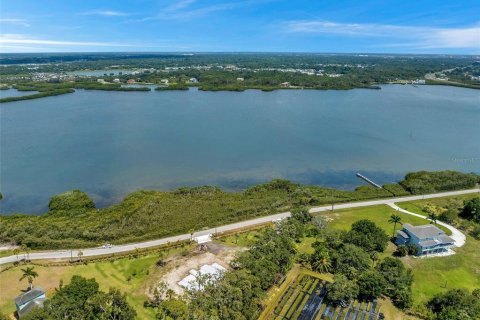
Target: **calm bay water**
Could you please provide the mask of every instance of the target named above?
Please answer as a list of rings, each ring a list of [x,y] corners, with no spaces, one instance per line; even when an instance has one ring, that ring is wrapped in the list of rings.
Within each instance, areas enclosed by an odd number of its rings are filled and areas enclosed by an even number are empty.
[[[4,104],[0,105],[1,126],[0,187],[4,197],[0,204],[1,213],[23,212],[38,213],[45,211],[51,195],[72,189],[80,189],[89,193],[100,207],[119,201],[128,193],[142,188],[155,189],[168,189],[184,185],[213,184],[232,190],[276,178],[287,178],[297,182],[349,188],[362,184],[354,175],[358,171],[380,183],[395,182],[408,171],[449,169],[480,172],[480,91],[456,87],[386,85],[380,90],[359,89],[343,91],[287,90],[271,92],[251,90],[244,92],[202,92],[197,90],[164,92],[108,92],[80,90],[73,94]]]

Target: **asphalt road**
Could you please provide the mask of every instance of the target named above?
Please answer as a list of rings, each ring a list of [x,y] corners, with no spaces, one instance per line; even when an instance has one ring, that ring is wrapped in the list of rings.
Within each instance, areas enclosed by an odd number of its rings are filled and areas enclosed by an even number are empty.
[[[120,245],[116,245],[110,248],[96,248],[82,249],[83,257],[87,257],[120,253],[146,248],[158,246],[182,240],[187,240],[191,238],[190,233],[176,236],[149,241]],[[394,203],[426,199],[474,193],[480,193],[480,189],[463,190],[424,195],[393,198],[377,200],[340,204],[334,205],[334,210],[380,205],[387,205],[394,207]],[[285,218],[290,216],[291,212],[284,212],[259,218],[213,228],[195,233],[194,237],[201,235],[225,232],[262,224]],[[64,259],[72,257],[77,257],[79,250],[57,250],[50,251],[30,253],[29,260],[51,259]],[[14,255],[0,258],[0,265],[17,261],[17,256]],[[332,210],[332,205],[329,206],[315,207],[309,210],[313,213]],[[461,232],[451,226],[441,223],[453,231],[452,228],[461,234]],[[402,209],[404,213],[418,215]],[[23,258],[23,252],[18,258]]]

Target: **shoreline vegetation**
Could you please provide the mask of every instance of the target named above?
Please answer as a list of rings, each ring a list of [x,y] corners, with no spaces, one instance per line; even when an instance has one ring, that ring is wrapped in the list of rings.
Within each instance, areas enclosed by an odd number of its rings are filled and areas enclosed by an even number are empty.
[[[74,190],[53,196],[49,204],[49,211],[39,216],[16,214],[0,217],[0,243],[8,243],[28,247],[32,249],[48,249],[94,247],[106,243],[113,243],[117,244],[156,239],[200,230],[294,209],[300,207],[307,207],[373,199],[473,188],[480,182],[480,175],[472,173],[468,174],[452,171],[444,171],[432,172],[423,171],[407,174],[404,180],[398,183],[384,185],[382,190],[368,185],[361,186],[352,191],[339,190],[317,186],[300,185],[286,180],[276,180],[251,187],[239,192],[226,192],[215,186],[185,187],[170,191],[140,190],[127,195],[121,202],[102,209],[96,209],[95,204],[85,192]]]
[[[74,89],[95,90],[111,91],[130,92],[136,91],[145,92],[152,90],[148,87],[141,86],[143,83],[135,83],[141,85],[137,87],[125,87],[120,84],[108,84],[86,83],[79,82],[61,86],[63,87],[57,89],[57,86],[52,86],[52,88],[48,88],[48,84],[44,83],[28,86],[28,89],[20,89],[24,86],[12,86],[19,91],[38,91],[40,92],[28,95],[0,98],[0,103],[4,103],[41,98],[45,97],[61,95],[75,92]],[[153,90],[157,91],[187,91],[192,87],[196,87],[201,91],[218,92],[222,91],[243,92],[247,90],[259,90],[265,92],[272,92],[278,90],[341,90],[366,89],[381,90],[380,85],[387,84],[406,84],[404,83],[389,82],[391,83],[383,83],[361,86],[335,87],[311,87],[291,86],[287,87],[275,86],[241,85],[218,85],[218,86],[199,83],[195,85],[190,85],[176,84],[163,86],[159,85]],[[425,85],[441,85],[468,88],[471,89],[480,89],[480,86],[447,81],[443,81],[427,80]],[[3,87],[2,91],[10,88]]]
[[[60,89],[79,89],[125,91],[149,91],[150,88],[123,88],[121,84],[134,84],[138,85],[151,84],[158,86],[155,90],[159,91],[172,90],[186,90],[193,85],[203,91],[243,91],[251,89],[261,90],[266,92],[283,89],[344,90],[357,88],[380,89],[380,85],[392,83],[444,85],[480,89],[480,65],[475,56],[450,57],[430,55],[385,55],[379,54],[359,55],[337,54],[290,54],[282,53],[260,54],[237,54],[205,53],[186,56],[181,54],[145,54],[125,55],[121,53],[100,54],[90,53],[73,53],[36,56],[13,55],[0,57],[3,72],[0,76],[0,87],[35,87],[40,93],[19,98],[2,98],[0,102],[9,102],[60,94],[68,91],[56,91]],[[75,75],[74,71],[87,71],[82,75]],[[35,68],[27,66],[35,63]],[[102,71],[103,75],[92,71]]]
[[[4,103],[18,101],[61,95],[75,92],[75,89],[93,90],[116,91],[128,92],[131,91],[150,91],[150,88],[146,87],[122,87],[121,84],[103,84],[95,82],[76,82],[72,83],[63,83],[59,84],[41,83],[29,83],[18,85],[13,85],[13,89],[20,91],[38,91],[38,93],[27,95],[11,97],[5,97],[0,99],[0,103]]]

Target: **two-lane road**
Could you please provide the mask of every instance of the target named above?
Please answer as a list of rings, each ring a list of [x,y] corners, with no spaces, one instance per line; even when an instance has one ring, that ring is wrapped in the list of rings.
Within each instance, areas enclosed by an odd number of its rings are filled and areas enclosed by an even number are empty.
[[[187,240],[191,238],[190,233],[176,236],[149,241],[122,245],[116,245],[110,248],[98,248],[82,249],[83,257],[87,257],[127,252],[145,248],[154,247],[183,240]],[[426,199],[475,193],[480,193],[480,189],[465,190],[415,196],[402,197],[350,203],[340,204],[334,205],[334,209],[345,209],[370,206],[379,205],[393,205],[397,202],[402,202]],[[285,212],[277,214],[217,227],[195,233],[194,237],[200,235],[225,232],[255,226],[291,216],[291,212]],[[77,257],[79,250],[56,250],[54,251],[36,252],[29,255],[30,260],[49,259],[67,259],[71,257]],[[0,265],[17,261],[17,257],[14,255],[0,258]],[[313,213],[332,210],[332,205],[316,207],[309,210]],[[19,256],[23,257],[23,253]]]

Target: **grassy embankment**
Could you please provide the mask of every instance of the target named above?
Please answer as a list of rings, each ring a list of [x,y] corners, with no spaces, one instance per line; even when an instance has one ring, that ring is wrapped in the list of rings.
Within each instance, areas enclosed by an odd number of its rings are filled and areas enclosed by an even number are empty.
[[[250,188],[241,192],[225,192],[215,187],[181,188],[172,192],[156,191],[140,191],[130,194],[121,202],[106,208],[97,210],[85,194],[80,202],[69,198],[72,192],[53,197],[66,205],[64,210],[53,208],[42,216],[20,215],[0,216],[0,243],[9,243],[27,246],[31,249],[53,249],[90,247],[108,243],[119,244],[154,239],[191,232],[285,211],[302,206],[314,206],[381,198],[387,198],[396,195],[405,195],[471,188],[479,181],[480,176],[446,171],[433,173],[423,172],[407,175],[406,179],[399,184],[386,185],[384,189],[362,186],[353,191],[339,190],[314,186],[303,186],[284,180],[277,180]],[[85,208],[82,203],[90,203]]]
[[[120,203],[104,209],[54,210],[40,216],[20,215],[0,216],[0,242],[26,245],[33,249],[46,249],[92,247],[108,242],[118,244],[160,238],[204,229],[288,210],[294,207],[307,204],[316,205],[363,200],[391,196],[387,191],[364,187],[356,191],[346,191],[317,187],[303,187],[282,180],[251,188],[243,192],[224,192],[215,187],[186,188],[172,192],[152,191],[140,191],[130,194]]]

